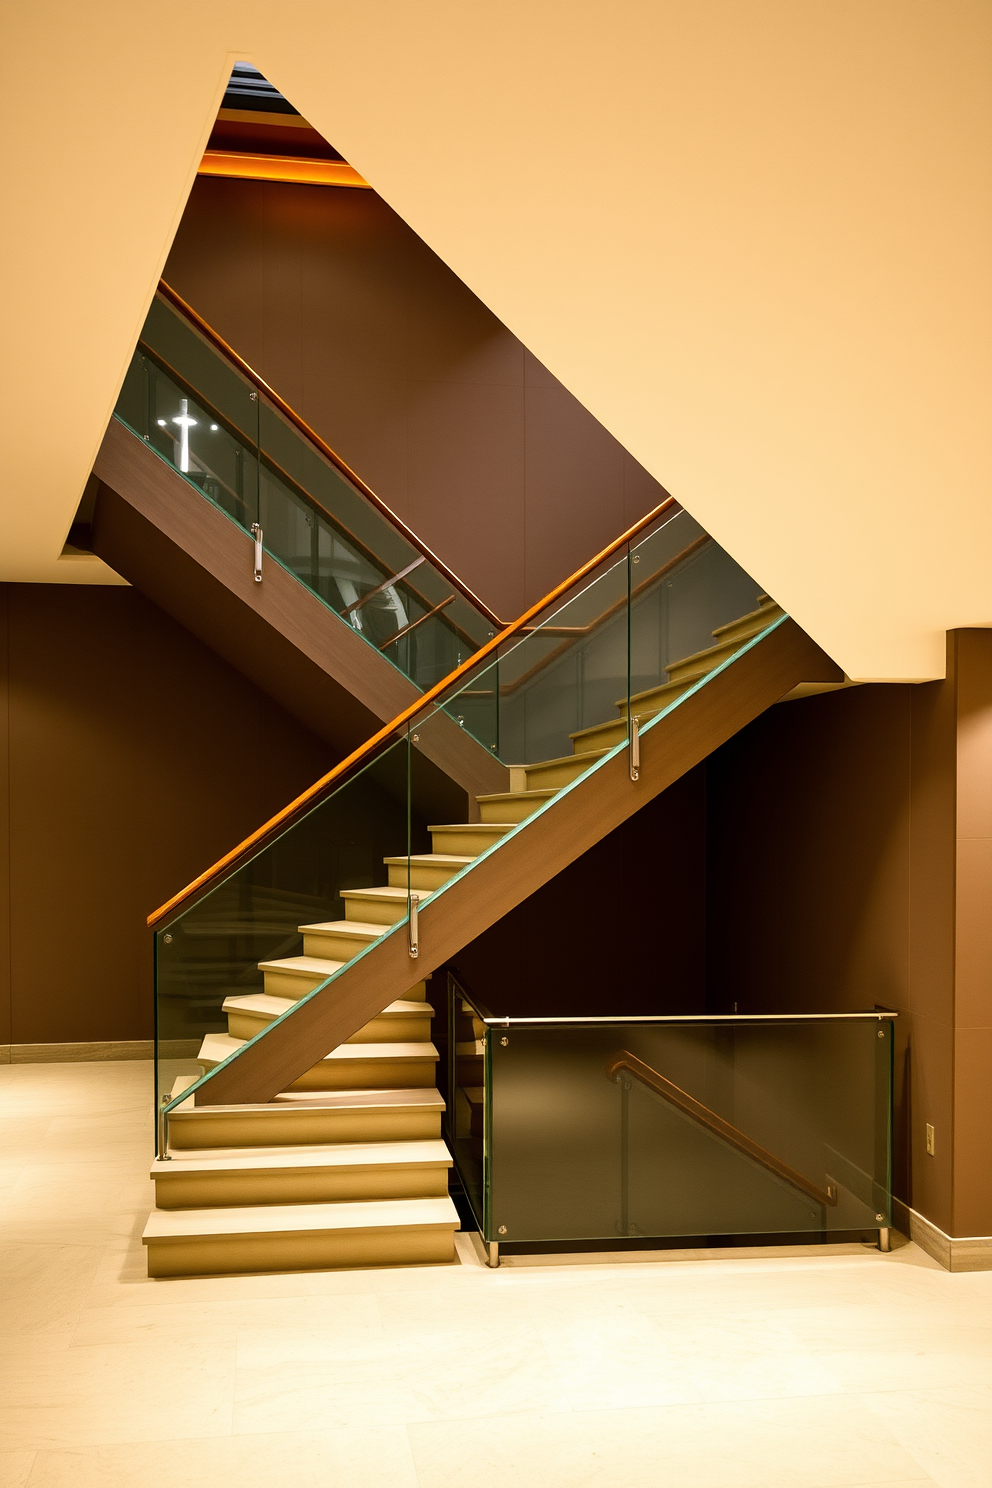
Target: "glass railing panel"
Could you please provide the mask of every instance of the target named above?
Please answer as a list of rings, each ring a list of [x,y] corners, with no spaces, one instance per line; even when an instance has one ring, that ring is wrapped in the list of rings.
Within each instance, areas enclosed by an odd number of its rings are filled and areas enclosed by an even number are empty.
[[[404,737],[382,751],[283,833],[259,849],[202,896],[159,925],[155,935],[156,981],[156,1070],[159,1100],[172,1095],[177,1079],[200,1078],[331,974],[377,936],[359,932],[359,939],[305,936],[301,927],[350,921],[387,930],[408,915],[408,853],[430,851],[426,820],[410,818],[411,778],[419,783],[418,770],[433,773],[424,762],[410,760],[410,741]],[[393,885],[393,900],[350,899],[347,891],[378,890]],[[429,790],[417,791],[430,809]],[[266,971],[265,963],[289,963]]]
[[[494,747],[487,700],[498,692],[499,702],[495,751],[506,764],[530,764],[610,747],[626,735],[626,699],[667,685],[672,664],[715,646],[714,630],[755,610],[760,586],[682,510],[664,515],[629,551],[623,550],[578,588],[502,646],[497,659],[445,702],[446,710],[489,747]]]
[[[456,1164],[463,1191],[480,1231],[485,1229],[485,1136],[486,1126],[485,1093],[488,1081],[486,1066],[489,1055],[486,1026],[481,1016],[450,971],[447,976],[447,1076],[444,1094],[447,1105],[445,1135]]]
[[[371,646],[424,689],[442,679],[493,635],[492,623],[390,519],[261,391],[170,305],[155,298],[115,410],[117,417],[246,531],[261,527],[264,552],[288,569]]]
[[[115,412],[117,417],[187,480],[247,532],[257,520],[259,507],[258,461],[256,452],[258,405],[251,387],[233,374],[215,379],[212,401],[196,395],[187,382],[180,382],[150,353],[139,348],[131,362]]]
[[[260,399],[261,486],[261,520],[266,548],[391,661],[425,688],[442,679],[493,635],[492,626],[397,529],[392,527],[263,395]]]
[[[488,1029],[491,1086],[481,1099],[490,1121],[485,1133],[487,1240],[500,1242],[607,1241],[761,1235],[809,1238],[876,1231],[890,1225],[891,1018],[865,1015],[837,1018],[589,1021],[582,1024],[508,1022]]]

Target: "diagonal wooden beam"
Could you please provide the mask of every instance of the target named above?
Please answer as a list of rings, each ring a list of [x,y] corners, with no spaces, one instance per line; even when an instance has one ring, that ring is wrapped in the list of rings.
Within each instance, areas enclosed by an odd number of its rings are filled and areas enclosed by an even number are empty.
[[[632,782],[625,750],[579,781],[474,867],[422,906],[419,919],[419,960],[410,961],[405,923],[400,925],[362,957],[221,1070],[194,1095],[197,1104],[235,1104],[270,1100],[428,973],[436,969],[802,681],[842,681],[843,673],[790,618],[642,734],[639,780]]]

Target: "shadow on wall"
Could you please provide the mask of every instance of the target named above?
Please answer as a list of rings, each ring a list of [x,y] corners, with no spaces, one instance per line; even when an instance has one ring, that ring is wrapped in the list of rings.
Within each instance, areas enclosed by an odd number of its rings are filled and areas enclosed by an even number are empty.
[[[665,497],[661,487],[374,192],[199,177],[195,184],[163,276],[196,308],[496,612],[511,619]]]

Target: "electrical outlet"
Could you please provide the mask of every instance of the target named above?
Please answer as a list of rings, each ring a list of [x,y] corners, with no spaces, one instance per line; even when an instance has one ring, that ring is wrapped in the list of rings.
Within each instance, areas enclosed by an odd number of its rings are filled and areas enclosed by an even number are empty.
[[[928,1123],[926,1126],[926,1151],[929,1156],[935,1156],[935,1141],[934,1126]]]

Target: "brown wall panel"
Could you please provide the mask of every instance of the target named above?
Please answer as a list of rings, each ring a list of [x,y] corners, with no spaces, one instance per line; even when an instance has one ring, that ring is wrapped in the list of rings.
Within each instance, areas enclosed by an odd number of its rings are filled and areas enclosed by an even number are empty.
[[[953,1233],[959,1235],[992,1235],[992,934],[992,634],[989,630],[967,629],[954,633],[957,716],[956,745],[956,826],[954,1124]]]
[[[469,988],[497,1014],[564,1015],[695,1013],[705,1011],[706,922],[705,861],[705,766],[699,766],[677,782],[492,927],[455,958]]]
[[[9,829],[10,805],[9,774],[9,702],[8,669],[9,602],[8,585],[0,584],[0,1044],[10,1043],[11,1009],[10,943],[10,852]]]
[[[723,747],[709,762],[709,996],[712,1009],[727,1011],[735,1000],[741,1012],[846,1011],[881,1004],[901,1009],[908,1005],[909,877],[910,688],[869,686],[777,705]]]
[[[498,613],[511,619],[662,498],[662,489],[375,193],[200,177],[194,187],[164,275],[344,457],[359,473]]]
[[[82,586],[4,585],[9,612],[9,686],[3,697],[9,715],[10,793],[11,1030],[7,1042],[28,1043],[146,1038],[151,1034],[151,945],[143,920],[148,911],[210,863],[332,763],[329,749],[172,620],[131,589]]]

